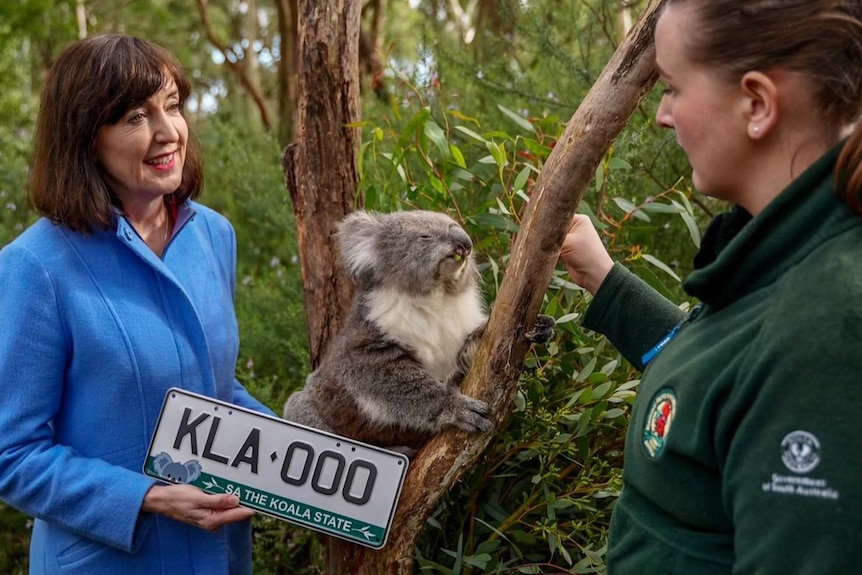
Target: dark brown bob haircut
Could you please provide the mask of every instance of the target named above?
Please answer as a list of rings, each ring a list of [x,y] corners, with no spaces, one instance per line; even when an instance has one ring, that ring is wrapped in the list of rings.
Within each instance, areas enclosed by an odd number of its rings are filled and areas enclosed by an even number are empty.
[[[173,79],[178,89],[181,108],[191,92],[190,83],[180,64],[168,51],[149,41],[123,35],[104,35],[86,38],[70,45],[62,52],[49,71],[42,93],[35,134],[29,181],[30,199],[36,210],[48,219],[83,233],[91,232],[95,228],[110,229],[114,224],[114,210],[121,207],[119,200],[106,183],[95,158],[94,149],[97,131],[103,126],[117,124],[128,110],[141,105]],[[199,196],[203,185],[201,156],[196,140],[190,130],[181,185],[171,195],[176,204]]]

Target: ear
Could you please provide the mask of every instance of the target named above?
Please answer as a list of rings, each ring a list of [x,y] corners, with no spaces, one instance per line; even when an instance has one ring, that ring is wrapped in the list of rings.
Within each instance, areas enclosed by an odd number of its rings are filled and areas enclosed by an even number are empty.
[[[760,140],[766,137],[777,125],[780,110],[777,84],[769,75],[759,71],[751,71],[742,76],[740,83],[744,100],[744,111],[748,136],[753,140]]]
[[[342,260],[349,273],[356,278],[369,273],[373,274],[377,261],[375,247],[376,239],[382,224],[378,215],[370,212],[358,211],[347,216],[338,226],[337,238]]]

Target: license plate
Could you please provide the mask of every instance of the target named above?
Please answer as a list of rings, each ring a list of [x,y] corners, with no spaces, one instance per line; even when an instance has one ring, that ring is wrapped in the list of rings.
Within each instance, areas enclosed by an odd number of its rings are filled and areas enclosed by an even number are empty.
[[[168,483],[187,483],[213,494],[236,494],[242,505],[264,514],[376,549],[385,545],[408,466],[408,459],[404,455],[266,415],[173,387],[166,395],[143,469],[145,474]]]

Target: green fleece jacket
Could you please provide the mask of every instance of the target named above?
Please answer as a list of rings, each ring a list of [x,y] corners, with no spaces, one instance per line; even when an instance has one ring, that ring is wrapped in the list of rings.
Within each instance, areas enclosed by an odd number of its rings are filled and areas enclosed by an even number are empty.
[[[837,575],[862,573],[862,259],[862,218],[853,214],[835,193],[832,174],[838,148],[823,156],[754,219],[738,208],[713,222],[704,237],[704,247],[695,262],[701,266],[684,281],[684,289],[702,303],[688,317],[618,264],[599,290],[585,318],[584,326],[606,334],[623,354],[644,371],[628,431],[625,450],[624,489],[613,513],[608,556],[609,574],[687,574]]]

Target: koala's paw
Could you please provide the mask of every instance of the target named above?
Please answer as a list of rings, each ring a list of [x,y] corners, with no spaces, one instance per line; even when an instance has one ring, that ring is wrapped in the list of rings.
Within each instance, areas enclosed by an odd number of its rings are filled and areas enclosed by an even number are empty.
[[[490,431],[492,428],[492,422],[486,417],[490,412],[490,408],[486,402],[458,393],[455,397],[456,401],[454,407],[455,411],[452,425],[466,431],[473,433]]]
[[[550,316],[542,314],[538,314],[533,327],[531,330],[524,334],[525,339],[530,342],[542,344],[548,342],[554,335],[555,319]]]

